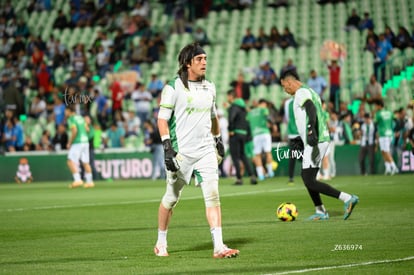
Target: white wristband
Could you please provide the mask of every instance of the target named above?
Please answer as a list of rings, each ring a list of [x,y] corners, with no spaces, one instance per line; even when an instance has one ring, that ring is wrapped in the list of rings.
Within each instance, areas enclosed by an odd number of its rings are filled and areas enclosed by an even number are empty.
[[[217,135],[213,135],[214,138],[218,138],[222,136],[221,135],[220,133]]]
[[[166,135],[161,136],[161,138],[162,142],[168,139],[170,139],[170,135],[168,134]]]

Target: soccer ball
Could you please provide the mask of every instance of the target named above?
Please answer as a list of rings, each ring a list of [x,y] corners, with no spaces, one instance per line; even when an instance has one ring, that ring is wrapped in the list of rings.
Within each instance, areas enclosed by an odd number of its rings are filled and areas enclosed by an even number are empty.
[[[298,216],[298,212],[296,206],[292,203],[287,202],[279,205],[276,212],[276,215],[280,220],[285,221],[294,221]]]

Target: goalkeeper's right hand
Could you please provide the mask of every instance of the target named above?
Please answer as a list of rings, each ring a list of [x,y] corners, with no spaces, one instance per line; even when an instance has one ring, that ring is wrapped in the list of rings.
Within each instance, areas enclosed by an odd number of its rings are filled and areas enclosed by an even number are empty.
[[[169,139],[167,139],[162,142],[164,149],[164,153],[165,165],[167,169],[168,170],[172,172],[177,172],[180,168],[176,158],[177,153],[172,147],[171,140]]]

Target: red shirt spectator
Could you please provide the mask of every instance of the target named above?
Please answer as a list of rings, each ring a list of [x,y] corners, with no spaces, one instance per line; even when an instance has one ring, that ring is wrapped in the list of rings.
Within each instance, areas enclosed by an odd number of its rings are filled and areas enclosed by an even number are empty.
[[[47,72],[46,65],[43,63],[40,68],[40,70],[37,74],[38,88],[43,87],[45,92],[48,93],[50,90],[50,74]]]
[[[114,114],[116,110],[121,110],[122,108],[123,93],[122,88],[119,81],[115,79],[112,84],[110,88],[112,92],[112,110]]]
[[[333,61],[331,65],[329,66],[328,67],[330,75],[330,84],[338,85],[339,87],[340,83],[340,70],[341,70],[340,66],[338,66],[336,61]]]
[[[32,56],[32,62],[35,67],[37,67],[43,62],[43,58],[44,54],[38,47],[34,47],[34,50]]]

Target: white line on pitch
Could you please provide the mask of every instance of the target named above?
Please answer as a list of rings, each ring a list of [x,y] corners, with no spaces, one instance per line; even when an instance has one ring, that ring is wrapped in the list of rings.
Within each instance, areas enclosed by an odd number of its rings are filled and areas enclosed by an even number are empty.
[[[372,265],[381,264],[400,262],[414,260],[414,256],[409,256],[409,257],[390,260],[382,260],[357,263],[343,265],[333,266],[329,266],[313,268],[285,271],[287,272],[282,272],[267,274],[265,275],[282,275],[286,274],[305,273],[307,272],[318,271],[336,269],[355,267]]]
[[[15,212],[35,210],[45,210],[56,209],[73,208],[88,207],[101,206],[118,205],[141,204],[146,203],[161,202],[161,195],[159,199],[155,199],[131,201],[118,202],[108,203],[91,203],[71,205],[59,205],[43,206],[28,208],[18,208],[4,209],[0,209],[0,212]],[[253,195],[261,193],[276,192],[282,192],[287,191],[298,190],[302,188],[292,187],[290,188],[286,188],[256,191],[244,192],[220,195],[220,197],[230,197],[248,195]],[[201,194],[200,196],[184,197],[179,200],[190,200],[197,199],[201,198]]]

